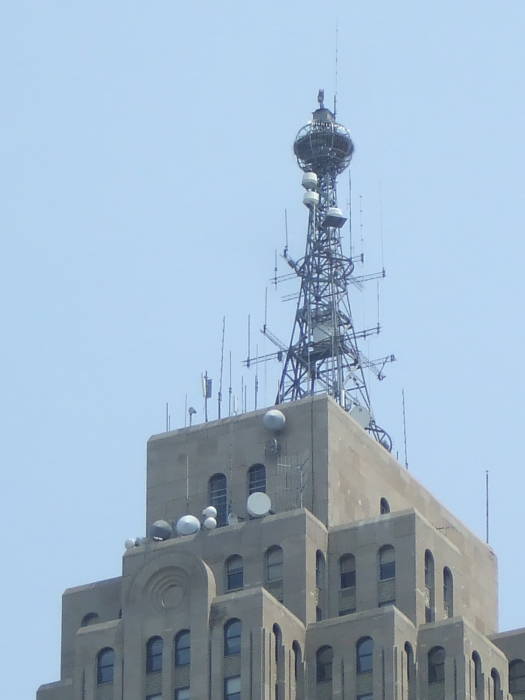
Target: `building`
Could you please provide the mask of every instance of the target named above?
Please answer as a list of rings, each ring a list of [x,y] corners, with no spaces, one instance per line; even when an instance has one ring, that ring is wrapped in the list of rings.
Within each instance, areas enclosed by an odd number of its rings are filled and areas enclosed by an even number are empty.
[[[148,443],[146,522],[149,536],[127,544],[120,577],[67,590],[63,596],[61,679],[38,689],[37,700],[456,700],[525,700],[525,629],[498,633],[496,557],[488,545],[474,535],[399,464],[385,447],[382,434],[355,419],[343,400],[329,391],[297,396],[274,411],[260,410],[153,436]],[[326,335],[338,333],[329,329],[316,347],[327,347]],[[206,524],[184,518],[190,513]],[[319,363],[327,358],[316,351]]]

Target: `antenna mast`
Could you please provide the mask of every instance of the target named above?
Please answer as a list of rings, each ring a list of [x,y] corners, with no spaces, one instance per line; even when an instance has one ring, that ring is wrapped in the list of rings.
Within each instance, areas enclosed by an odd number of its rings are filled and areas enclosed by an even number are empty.
[[[346,256],[342,249],[341,230],[347,220],[337,205],[336,179],[350,164],[354,147],[349,131],[335,120],[335,114],[324,106],[324,91],[320,90],[318,96],[319,107],[314,111],[312,120],[298,132],[294,144],[294,150],[299,166],[303,170],[304,202],[308,209],[308,220],[306,250],[303,258],[295,261],[285,252],[284,257],[301,282],[292,334],[284,362],[276,402],[294,401],[319,392],[327,392],[388,450],[393,446],[389,435],[375,422],[364,370],[369,368],[381,381],[385,364],[395,359],[393,355],[374,361],[368,360],[359,349],[357,341],[376,331],[369,330],[357,331],[354,325],[349,298],[348,287],[350,283],[356,284],[353,259]]]

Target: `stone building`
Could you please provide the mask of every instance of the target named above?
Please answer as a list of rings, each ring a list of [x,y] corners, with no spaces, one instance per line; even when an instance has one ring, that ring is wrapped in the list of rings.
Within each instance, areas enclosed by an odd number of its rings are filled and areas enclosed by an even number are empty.
[[[279,432],[266,428],[265,409],[154,436],[148,442],[146,531],[159,519],[173,525],[187,513],[199,516],[208,505],[216,507],[218,528],[197,530],[194,534],[144,538],[124,552],[121,576],[67,590],[63,596],[61,680],[39,687],[37,700],[273,700],[525,700],[525,629],[499,633],[497,615],[497,565],[494,553],[443,506],[329,396],[319,395],[279,406],[287,421]],[[257,518],[247,512],[247,497],[254,492],[266,492],[272,508]]]

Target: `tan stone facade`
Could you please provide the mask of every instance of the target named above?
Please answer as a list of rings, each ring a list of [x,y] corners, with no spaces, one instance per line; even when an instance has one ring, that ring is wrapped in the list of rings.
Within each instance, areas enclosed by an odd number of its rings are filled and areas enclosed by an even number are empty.
[[[68,590],[63,596],[61,681],[40,687],[37,700],[257,700],[525,700],[525,634],[525,630],[497,633],[497,565],[495,555],[326,395],[281,406],[287,422],[283,432],[274,435],[263,426],[263,410],[152,437],[148,443],[147,526],[160,519],[175,523],[186,512],[198,516],[210,502],[210,480],[219,473],[226,490],[220,494],[231,524],[157,542],[150,539],[124,553],[121,577]],[[273,503],[270,515],[252,519],[245,510],[253,465],[264,465],[252,487],[265,490]]]

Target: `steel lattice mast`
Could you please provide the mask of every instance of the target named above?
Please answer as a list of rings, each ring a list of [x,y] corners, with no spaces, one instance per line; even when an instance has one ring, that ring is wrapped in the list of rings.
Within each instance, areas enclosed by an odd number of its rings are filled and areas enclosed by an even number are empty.
[[[341,240],[341,228],[346,220],[337,204],[336,177],[348,167],[354,148],[349,131],[335,121],[335,115],[323,105],[324,93],[319,91],[319,109],[314,111],[312,120],[298,132],[293,146],[299,165],[303,171],[304,201],[309,210],[306,249],[304,257],[297,261],[292,260],[285,248],[285,258],[301,281],[300,289],[291,339],[287,350],[277,396],[276,403],[296,400],[320,392],[327,392],[387,449],[391,449],[391,440],[387,433],[377,425],[373,416],[364,370],[369,367],[381,379],[381,368],[394,357],[389,356],[376,362],[368,361],[358,348],[358,338],[368,336],[368,331],[357,332],[353,323],[348,290],[354,268],[353,260],[344,255]]]

